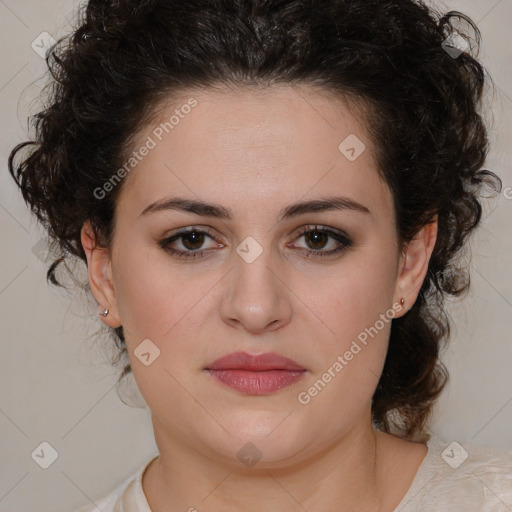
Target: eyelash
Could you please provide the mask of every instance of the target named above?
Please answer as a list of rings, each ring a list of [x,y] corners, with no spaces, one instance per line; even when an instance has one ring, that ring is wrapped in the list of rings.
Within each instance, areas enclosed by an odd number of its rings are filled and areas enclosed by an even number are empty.
[[[315,232],[325,234],[341,243],[341,247],[328,251],[322,250],[300,249],[306,253],[306,257],[320,257],[318,258],[328,257],[340,253],[353,245],[352,240],[345,234],[331,229],[306,226],[299,231],[297,238],[299,238],[306,233]],[[169,237],[167,237],[157,243],[158,245],[167,252],[181,259],[186,259],[202,257],[204,253],[211,251],[213,249],[204,249],[193,251],[182,251],[169,247],[171,243],[191,233],[206,234],[210,238],[214,240],[214,236],[207,230],[190,227],[182,230]]]

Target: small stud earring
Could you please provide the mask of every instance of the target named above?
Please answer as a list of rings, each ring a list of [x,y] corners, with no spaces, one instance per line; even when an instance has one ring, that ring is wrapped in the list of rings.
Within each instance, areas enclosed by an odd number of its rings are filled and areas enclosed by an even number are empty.
[[[106,309],[98,314],[102,315],[104,317],[106,317],[108,315],[109,311],[108,307],[107,309]]]
[[[402,307],[403,308],[405,304],[405,302],[404,298],[401,298],[400,303]]]

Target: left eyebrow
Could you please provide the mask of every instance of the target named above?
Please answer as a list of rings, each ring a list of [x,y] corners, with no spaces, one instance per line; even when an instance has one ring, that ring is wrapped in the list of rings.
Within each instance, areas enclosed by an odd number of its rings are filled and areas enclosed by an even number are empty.
[[[328,197],[328,198],[299,202],[288,206],[281,211],[278,220],[286,219],[309,213],[316,212],[339,210],[350,210],[370,214],[370,210],[365,206],[347,197]]]
[[[233,211],[218,204],[211,204],[200,201],[177,197],[173,197],[157,201],[147,206],[139,215],[139,217],[147,215],[154,212],[165,210],[176,210],[203,216],[229,220],[233,220]],[[326,211],[341,210],[350,210],[370,214],[370,210],[365,206],[347,197],[328,197],[326,198],[300,202],[289,205],[280,211],[278,217],[278,221],[292,218],[309,213]]]

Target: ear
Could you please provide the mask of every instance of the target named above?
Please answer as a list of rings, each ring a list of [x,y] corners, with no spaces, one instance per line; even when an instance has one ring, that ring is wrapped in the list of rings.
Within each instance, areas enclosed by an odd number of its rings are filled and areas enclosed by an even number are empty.
[[[427,273],[430,259],[437,237],[438,217],[436,214],[432,221],[423,227],[409,243],[400,258],[399,265],[399,272],[396,283],[394,303],[400,303],[402,297],[405,301],[403,308],[396,313],[395,317],[397,318],[405,314],[413,305],[416,300]]]
[[[87,257],[87,262],[90,288],[96,300],[100,306],[99,310],[103,311],[108,308],[109,312],[106,317],[100,316],[101,320],[107,325],[111,327],[118,327],[122,324],[120,320],[112,277],[112,267],[110,249],[98,246],[96,238],[89,220],[87,220],[82,227],[81,234],[81,242]]]

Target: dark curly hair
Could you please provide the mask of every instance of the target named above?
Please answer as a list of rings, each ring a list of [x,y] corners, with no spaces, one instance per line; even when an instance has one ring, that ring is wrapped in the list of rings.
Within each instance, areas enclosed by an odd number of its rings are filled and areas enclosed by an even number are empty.
[[[17,145],[9,156],[9,170],[34,214],[46,229],[56,257],[46,275],[50,282],[62,287],[55,275],[57,266],[72,257],[87,262],[79,234],[85,221],[90,220],[96,237],[104,247],[112,243],[114,232],[114,210],[122,183],[101,200],[93,192],[109,180],[124,160],[133,136],[150,120],[163,100],[191,88],[234,87],[306,84],[335,94],[362,108],[369,135],[376,148],[378,171],[393,193],[397,234],[401,251],[420,229],[438,216],[438,235],[425,280],[414,306],[403,316],[393,320],[384,368],[372,400],[372,417],[375,427],[410,440],[424,438],[433,405],[447,382],[448,372],[440,359],[442,346],[449,339],[451,320],[443,306],[447,295],[459,296],[470,287],[469,267],[464,260],[467,238],[480,221],[482,212],[480,196],[485,185],[499,193],[503,184],[495,173],[482,169],[488,150],[487,130],[481,112],[483,91],[488,75],[477,59],[481,33],[471,19],[456,10],[443,14],[416,0],[91,0],[81,8],[79,24],[71,35],[58,41],[46,58],[51,75],[46,106],[32,118],[35,138]],[[127,352],[122,326],[111,330],[120,355]],[[458,34],[469,46],[462,54],[446,44]],[[132,371],[126,359],[119,381]],[[16,157],[23,148],[31,149],[17,164]],[[458,31],[462,23],[471,30]]]

